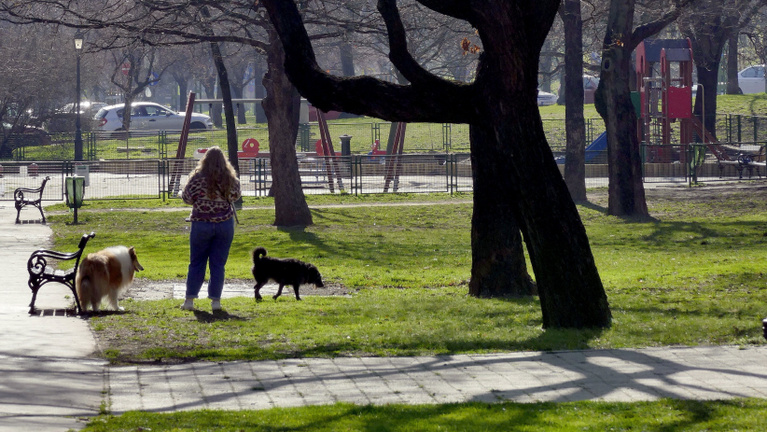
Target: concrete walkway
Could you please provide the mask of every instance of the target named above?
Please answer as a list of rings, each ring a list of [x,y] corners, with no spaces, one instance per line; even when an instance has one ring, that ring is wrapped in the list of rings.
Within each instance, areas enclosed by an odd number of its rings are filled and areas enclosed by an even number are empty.
[[[725,399],[739,397],[767,397],[767,346],[741,348],[735,347],[658,348],[633,350],[605,350],[554,352],[529,352],[483,355],[460,355],[410,358],[347,358],[215,363],[203,362],[179,365],[110,367],[92,354],[97,350],[93,335],[86,320],[62,313],[71,303],[71,294],[66,288],[49,285],[41,289],[37,305],[45,313],[34,316],[27,314],[31,293],[27,286],[26,260],[35,249],[49,247],[50,228],[39,224],[14,225],[15,211],[12,203],[0,203],[0,257],[5,274],[0,289],[3,300],[0,304],[0,377],[0,431],[63,431],[82,428],[87,419],[106,409],[117,415],[130,410],[165,412],[208,408],[231,410],[324,404],[340,401],[362,404],[415,403],[429,404],[470,401],[577,401],[581,400],[642,401],[668,397],[682,399]],[[24,210],[21,217],[35,217],[34,210]]]

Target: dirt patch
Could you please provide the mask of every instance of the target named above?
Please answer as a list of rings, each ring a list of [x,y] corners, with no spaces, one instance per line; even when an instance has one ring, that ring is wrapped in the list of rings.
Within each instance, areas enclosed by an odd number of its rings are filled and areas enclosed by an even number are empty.
[[[695,216],[714,216],[702,210],[715,213],[724,212],[731,215],[735,215],[742,211],[749,211],[752,204],[763,202],[767,199],[767,179],[744,182],[732,182],[710,183],[703,185],[690,187],[683,184],[678,185],[660,184],[645,184],[645,191],[646,199],[651,216],[660,217],[675,215],[680,217]],[[608,192],[606,188],[588,192],[588,205],[606,210],[608,206]],[[685,203],[685,206],[675,206],[676,203]]]
[[[159,281],[137,278],[123,294],[121,298],[129,298],[137,300],[184,299],[185,280],[163,280]],[[243,297],[253,297],[253,281],[241,279],[230,279],[225,282],[222,298]],[[326,283],[325,288],[316,288],[312,286],[301,286],[300,291],[301,296],[343,296],[348,295],[353,291],[341,284],[335,283]],[[265,297],[276,293],[279,286],[270,283],[263,287],[261,292]],[[294,296],[292,287],[284,287],[282,296]],[[205,297],[206,284],[202,286],[200,297]]]

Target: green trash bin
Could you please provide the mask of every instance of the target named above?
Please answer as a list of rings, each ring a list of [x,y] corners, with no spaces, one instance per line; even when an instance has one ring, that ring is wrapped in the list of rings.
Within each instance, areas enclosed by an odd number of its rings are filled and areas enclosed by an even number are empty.
[[[65,178],[65,197],[67,206],[74,211],[74,219],[73,224],[78,224],[78,209],[82,206],[84,195],[85,181],[85,177],[81,176],[71,176]]]

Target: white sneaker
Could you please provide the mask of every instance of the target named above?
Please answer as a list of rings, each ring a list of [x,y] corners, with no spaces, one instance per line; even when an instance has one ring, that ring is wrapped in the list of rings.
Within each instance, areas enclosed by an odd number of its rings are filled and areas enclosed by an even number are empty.
[[[185,302],[179,307],[183,310],[194,310],[194,299],[188,298],[190,299],[186,299]]]
[[[222,308],[220,302],[221,301],[217,299],[213,299],[211,305],[212,310],[215,311],[220,311]]]

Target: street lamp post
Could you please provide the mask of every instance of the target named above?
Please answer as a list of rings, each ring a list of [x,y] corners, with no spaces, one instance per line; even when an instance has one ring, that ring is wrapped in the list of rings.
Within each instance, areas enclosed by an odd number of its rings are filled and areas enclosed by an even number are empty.
[[[75,36],[74,42],[77,55],[76,64],[76,107],[75,105],[76,113],[76,117],[75,124],[76,128],[75,135],[75,153],[74,157],[76,161],[83,161],[83,144],[81,126],[81,109],[80,105],[81,97],[80,72],[80,56],[83,44],[83,36],[79,31]]]

